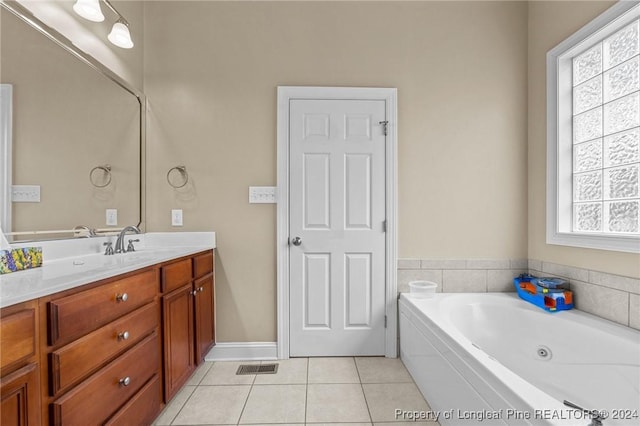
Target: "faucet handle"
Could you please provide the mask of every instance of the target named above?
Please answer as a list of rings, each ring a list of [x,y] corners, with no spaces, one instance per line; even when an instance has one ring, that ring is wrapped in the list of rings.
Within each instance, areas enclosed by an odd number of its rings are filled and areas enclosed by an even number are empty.
[[[114,253],[112,245],[112,242],[104,242],[103,245],[104,246],[106,247],[104,255],[113,255]]]
[[[133,252],[135,251],[134,242],[138,242],[141,240],[137,239],[130,239],[132,240],[128,240],[128,245],[126,251],[127,252]]]

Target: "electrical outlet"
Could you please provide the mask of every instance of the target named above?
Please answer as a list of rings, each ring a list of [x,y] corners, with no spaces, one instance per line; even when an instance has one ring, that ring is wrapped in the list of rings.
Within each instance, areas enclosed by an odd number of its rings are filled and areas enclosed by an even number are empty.
[[[171,212],[171,218],[172,226],[183,226],[183,213],[182,209],[172,209]]]
[[[249,203],[276,203],[276,187],[269,186],[257,187],[249,187]]]
[[[11,197],[11,201],[16,203],[21,202],[32,202],[37,203],[41,201],[40,196],[40,185],[12,185]]]
[[[115,226],[118,224],[117,219],[117,209],[106,209],[106,225],[109,226]]]

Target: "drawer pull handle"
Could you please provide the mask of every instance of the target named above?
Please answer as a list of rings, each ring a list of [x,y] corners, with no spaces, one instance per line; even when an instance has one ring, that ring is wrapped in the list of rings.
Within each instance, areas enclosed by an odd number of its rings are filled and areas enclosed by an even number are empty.
[[[128,295],[127,293],[124,293],[116,295],[116,301],[121,302],[126,302],[128,299]]]
[[[129,338],[129,332],[127,331],[125,331],[118,334],[118,340],[128,340]]]
[[[119,384],[122,386],[128,386],[131,382],[130,376],[129,378],[128,376],[119,380]]]

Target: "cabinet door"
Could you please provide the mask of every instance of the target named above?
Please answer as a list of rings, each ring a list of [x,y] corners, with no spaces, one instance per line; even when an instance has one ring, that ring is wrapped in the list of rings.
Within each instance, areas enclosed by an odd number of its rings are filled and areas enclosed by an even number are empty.
[[[163,313],[164,354],[165,392],[165,401],[169,401],[186,381],[195,369],[194,343],[194,296],[192,292],[192,284],[190,283],[162,297]]]
[[[215,344],[215,335],[214,294],[214,276],[212,274],[198,280],[194,284],[194,289],[196,293],[195,301],[196,353],[196,363],[200,364],[209,350]]]
[[[37,364],[32,363],[2,378],[0,384],[1,403],[0,408],[1,419],[0,423],[4,426],[34,426],[40,424],[39,375]]]

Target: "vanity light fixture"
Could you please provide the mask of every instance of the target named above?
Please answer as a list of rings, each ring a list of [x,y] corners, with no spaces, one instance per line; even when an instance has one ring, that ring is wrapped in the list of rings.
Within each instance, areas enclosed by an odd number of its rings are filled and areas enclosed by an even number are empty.
[[[104,3],[118,18],[107,37],[110,42],[116,46],[127,49],[131,48],[134,46],[129,29],[129,24],[126,20],[115,8],[108,0],[77,0],[73,7],[73,9],[76,13],[84,18],[94,22],[102,22],[105,18],[101,11],[100,2]]]
[[[101,10],[99,3],[100,0],[77,0],[72,9],[79,15],[84,18],[93,22],[103,22],[105,18]]]
[[[134,45],[132,41],[127,22],[123,19],[119,19],[113,26],[111,31],[107,37],[110,42],[115,45],[122,48],[129,49],[133,47]]]

